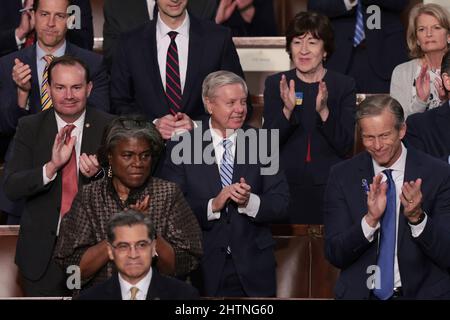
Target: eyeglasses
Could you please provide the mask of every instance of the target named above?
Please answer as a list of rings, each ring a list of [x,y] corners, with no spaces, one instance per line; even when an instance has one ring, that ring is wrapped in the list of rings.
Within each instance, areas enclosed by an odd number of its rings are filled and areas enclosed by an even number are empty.
[[[143,240],[133,244],[125,242],[122,242],[116,245],[111,244],[112,247],[120,253],[123,254],[131,252],[131,248],[134,248],[136,252],[141,252],[145,250],[150,246],[151,242],[152,241]]]

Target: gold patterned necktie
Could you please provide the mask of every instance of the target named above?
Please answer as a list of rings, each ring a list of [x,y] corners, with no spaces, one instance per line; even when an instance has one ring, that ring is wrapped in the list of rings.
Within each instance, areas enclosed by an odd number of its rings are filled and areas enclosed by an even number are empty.
[[[131,295],[130,300],[138,300],[136,299],[137,295],[137,294],[139,290],[139,288],[135,287],[131,287],[130,289]]]
[[[43,74],[41,88],[41,107],[42,111],[48,109],[52,107],[52,100],[49,94],[48,75],[48,69],[51,62],[54,58],[54,56],[52,55],[47,55],[42,58],[46,61],[46,63]]]

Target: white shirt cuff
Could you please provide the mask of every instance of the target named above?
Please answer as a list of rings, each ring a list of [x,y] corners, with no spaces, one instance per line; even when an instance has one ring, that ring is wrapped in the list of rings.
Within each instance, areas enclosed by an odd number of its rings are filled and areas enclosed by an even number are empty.
[[[250,217],[255,218],[259,210],[260,202],[261,202],[260,198],[256,194],[250,193],[249,201],[248,202],[246,207],[240,207],[238,208],[238,212],[242,214],[245,214]]]
[[[417,225],[413,225],[409,224],[411,229],[412,235],[415,238],[419,237],[423,231],[426,225],[427,219],[428,218],[426,214],[424,213],[425,214],[425,218],[424,219],[421,223]]]
[[[380,228],[380,224],[379,221],[375,227],[371,227],[366,221],[364,216],[361,221],[361,226],[364,234],[366,238],[369,242],[371,242],[373,241],[375,232]]]
[[[46,174],[46,163],[43,167],[43,184],[44,186],[47,185],[47,184],[55,179],[57,175],[57,171],[53,176],[53,177],[49,179]]]
[[[20,40],[17,36],[16,34],[15,37],[15,38],[17,46],[20,49],[21,48],[24,43],[25,45],[26,39],[25,37],[23,40]]]
[[[212,203],[213,199],[210,199],[208,203],[207,210],[207,220],[210,221],[216,220],[220,219],[221,213],[220,211],[216,212],[213,212],[212,209]]]
[[[356,6],[358,4],[358,0],[354,1],[356,0],[343,0],[346,8],[348,12],[349,11],[353,9],[352,8]]]

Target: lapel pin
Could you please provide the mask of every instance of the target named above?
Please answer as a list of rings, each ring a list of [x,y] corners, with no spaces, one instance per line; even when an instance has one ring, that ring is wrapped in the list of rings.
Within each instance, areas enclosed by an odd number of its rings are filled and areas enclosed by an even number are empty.
[[[363,189],[367,194],[370,190],[370,188],[369,187],[366,179],[362,179],[362,185]]]
[[[86,123],[85,126],[87,128],[91,127],[90,126],[90,123]]]

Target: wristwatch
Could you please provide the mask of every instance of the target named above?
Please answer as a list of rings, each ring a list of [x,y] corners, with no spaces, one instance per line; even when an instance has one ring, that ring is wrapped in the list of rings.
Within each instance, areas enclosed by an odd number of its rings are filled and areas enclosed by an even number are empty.
[[[414,222],[409,222],[410,225],[418,225],[423,222],[424,218],[425,220],[426,215],[425,211],[422,211],[422,212],[419,217],[417,221],[413,223]]]

